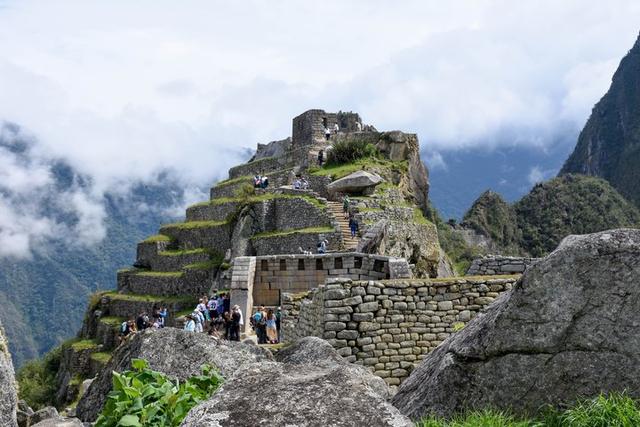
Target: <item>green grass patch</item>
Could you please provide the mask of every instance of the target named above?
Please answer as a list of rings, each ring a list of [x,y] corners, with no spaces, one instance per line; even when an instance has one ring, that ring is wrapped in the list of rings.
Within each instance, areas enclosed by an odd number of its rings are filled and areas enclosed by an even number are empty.
[[[218,268],[221,264],[222,263],[216,260],[210,260],[208,261],[198,262],[186,265],[182,268],[187,269],[204,270],[208,270]]]
[[[413,218],[415,223],[422,225],[433,225],[433,223],[426,218],[423,213],[421,209],[416,207],[415,209],[414,207],[414,213]]]
[[[197,297],[189,295],[187,296],[161,296],[153,295],[131,294],[121,294],[115,291],[106,294],[104,295],[114,300],[134,301],[143,302],[172,303],[191,303],[197,301]]]
[[[100,322],[113,327],[120,326],[125,319],[125,318],[113,316],[105,316],[100,318]]]
[[[72,349],[75,351],[80,351],[98,347],[98,345],[96,341],[88,339],[84,339],[84,340],[75,341],[75,342],[71,344]]]
[[[182,276],[183,272],[177,271],[179,272],[171,272],[151,271],[142,271],[138,273],[136,273],[136,276],[151,277],[172,277],[177,278]]]
[[[393,170],[397,170],[401,172],[406,172],[408,169],[408,161],[398,161],[396,162],[384,159],[372,158],[368,158],[366,159],[360,159],[351,163],[336,165],[328,165],[311,173],[311,175],[320,176],[329,176],[334,179],[338,179],[360,170],[374,171],[382,169]]]
[[[97,352],[91,354],[90,358],[102,364],[106,364],[109,361],[111,357],[111,353],[107,352]]]
[[[143,243],[165,242],[167,242],[171,241],[171,237],[162,234],[158,234],[149,237],[142,241],[144,242]]]
[[[251,183],[252,177],[248,175],[244,175],[246,176],[241,176],[236,178],[224,180],[217,183],[216,186],[217,188],[240,183],[244,181]]]
[[[264,193],[266,194],[252,195],[248,197],[226,197],[198,203],[189,207],[190,208],[194,207],[211,205],[212,206],[230,203],[242,203],[246,204],[255,203],[276,199],[302,199],[312,204],[321,209],[327,206],[314,197],[304,195],[296,195],[272,193]]]
[[[162,226],[160,230],[165,230],[169,228],[173,228],[185,230],[203,228],[215,227],[227,224],[227,221],[189,221],[187,222],[182,222],[167,224]]]
[[[202,254],[207,253],[208,250],[205,248],[196,248],[198,249],[180,250],[172,250],[159,252],[158,255],[163,256],[176,256],[174,257],[188,255]]]
[[[520,418],[513,415],[508,412],[488,409],[473,411],[457,415],[450,419],[445,419],[433,416],[424,418],[416,423],[417,427],[634,427],[640,425],[640,404],[625,393],[612,393],[608,395],[601,395],[595,398],[581,400],[568,409],[562,410],[547,407],[539,416],[531,418]]]
[[[251,239],[264,238],[268,238],[286,236],[296,234],[313,234],[328,233],[332,233],[336,231],[333,227],[310,227],[309,228],[297,229],[282,231],[276,231],[259,233],[251,237]]]

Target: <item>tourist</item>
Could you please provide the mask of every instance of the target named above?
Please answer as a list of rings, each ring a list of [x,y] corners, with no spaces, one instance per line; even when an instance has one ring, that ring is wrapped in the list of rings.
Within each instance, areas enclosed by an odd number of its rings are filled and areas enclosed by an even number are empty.
[[[331,130],[327,127],[325,127],[325,136],[327,141],[331,140],[330,139],[331,134]]]
[[[134,320],[130,319],[130,320],[122,322],[119,333],[119,341],[120,343],[124,341],[129,336],[137,332],[136,326]]]
[[[258,341],[258,344],[265,344],[267,340],[266,331],[266,317],[264,311],[264,307],[259,307],[252,317],[251,322],[252,320],[252,325],[255,329]]]
[[[235,305],[231,313],[231,318],[230,335],[229,340],[234,341],[240,341],[240,332],[242,324],[242,315],[239,309],[239,306]]]
[[[318,153],[318,163],[319,167],[322,167],[324,162],[324,151],[322,150],[321,149]]]
[[[203,326],[204,318],[203,314],[197,309],[192,312],[191,316],[194,320],[195,322],[195,331],[199,333],[204,331],[203,330]]]
[[[308,190],[309,188],[309,182],[303,177],[301,180],[301,188],[304,190]]]
[[[280,334],[281,316],[281,307],[278,307],[276,313],[276,325],[277,331],[278,341],[280,341]]]
[[[159,314],[161,321],[161,327],[165,327],[166,325],[166,320],[168,316],[168,311],[166,307],[167,306],[161,306],[158,314]]]
[[[278,333],[276,323],[276,316],[271,308],[267,311],[266,318],[266,335],[268,340],[270,344],[276,344],[278,341]]]
[[[334,134],[337,134],[339,131],[339,127],[338,123],[335,123],[333,128],[334,132]]]
[[[356,123],[356,129],[358,132],[362,131],[362,125],[359,121],[357,122]]]
[[[261,184],[262,178],[260,174],[256,174],[253,179],[254,183],[254,188],[260,188]]]
[[[301,189],[302,185],[300,178],[296,178],[296,180],[294,182],[294,189],[298,190]]]
[[[260,188],[265,189],[267,188],[269,184],[269,180],[268,177],[264,176],[263,176],[260,183]]]
[[[136,324],[136,328],[139,332],[145,329],[150,326],[149,322],[149,318],[146,312],[141,312],[136,319],[135,324]]]
[[[351,233],[351,237],[354,238],[356,237],[356,234],[358,230],[358,223],[353,216],[354,215],[351,215],[349,221],[349,226]]]
[[[230,301],[230,296],[228,293],[224,293],[223,298],[223,311],[226,312],[231,312]]]
[[[184,326],[184,330],[190,332],[195,332],[196,330],[196,323],[192,315],[187,315],[186,318],[186,322]]]
[[[211,320],[215,319],[220,316],[219,315],[217,309],[217,300],[215,296],[211,296],[208,301],[207,304],[207,308],[209,312],[211,319]]]
[[[151,327],[151,328],[158,329],[162,328],[162,323],[161,318],[158,313],[158,315],[154,315],[152,320]]]
[[[227,340],[231,340],[232,330],[232,320],[231,313],[227,311],[223,313],[223,322],[225,331],[224,338]]]
[[[225,311],[224,303],[224,299],[223,294],[219,294],[216,300],[216,305],[217,311],[219,316],[222,316]]]
[[[325,254],[326,252],[327,247],[328,243],[328,240],[324,239],[320,241],[317,246],[317,252],[320,254]]]
[[[202,298],[201,298],[198,303],[196,307],[196,308],[204,319],[203,322],[206,321],[210,321],[210,319],[206,303],[206,299]]]
[[[349,216],[350,200],[348,195],[345,195],[343,198],[343,209],[344,217],[346,220]]]

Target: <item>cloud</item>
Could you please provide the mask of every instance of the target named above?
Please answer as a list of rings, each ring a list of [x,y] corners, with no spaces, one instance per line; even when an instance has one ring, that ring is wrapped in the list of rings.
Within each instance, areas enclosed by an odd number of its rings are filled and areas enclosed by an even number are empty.
[[[70,190],[66,200],[86,229],[75,230],[88,241],[103,220],[102,197],[106,192],[127,193],[137,182],[151,182],[168,170],[187,188],[200,189],[227,175],[228,168],[245,159],[247,148],[290,135],[292,117],[307,109],[354,110],[379,129],[400,129],[417,133],[428,154],[428,166],[446,168],[438,151],[480,146],[527,145],[543,149],[560,141],[571,141],[585,121],[593,105],[605,91],[616,66],[639,32],[640,4],[632,0],[606,2],[571,0],[561,2],[486,0],[459,3],[415,0],[398,3],[380,0],[362,2],[324,1],[323,6],[291,0],[276,2],[249,0],[244,2],[147,0],[127,2],[8,0],[0,10],[0,119],[20,124],[38,141],[31,150],[38,160],[26,166],[5,151],[0,151],[0,167],[13,185],[3,195],[7,209],[23,209],[37,221],[42,219],[35,206],[17,203],[34,195],[29,188],[46,189],[50,179],[47,161],[62,160],[91,182],[92,186]],[[18,221],[6,214],[5,224]],[[12,236],[26,236],[14,227]],[[34,236],[26,232],[27,247]]]

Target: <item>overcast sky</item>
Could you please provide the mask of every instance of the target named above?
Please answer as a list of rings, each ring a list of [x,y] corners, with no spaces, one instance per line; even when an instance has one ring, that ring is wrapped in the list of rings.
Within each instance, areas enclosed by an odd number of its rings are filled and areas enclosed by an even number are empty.
[[[62,1],[0,0],[0,120],[15,122],[38,141],[32,151],[37,161],[25,165],[0,150],[7,168],[0,169],[0,181],[16,193],[47,184],[47,174],[41,171],[47,159],[62,158],[95,180],[93,189],[85,198],[97,202],[105,188],[125,188],[127,183],[152,179],[160,171],[171,167],[185,184],[202,185],[225,176],[228,168],[239,161],[246,148],[290,135],[292,117],[309,108],[356,111],[379,129],[399,129],[416,132],[432,157],[440,150],[482,145],[527,144],[546,148],[563,132],[581,129],[594,103],[605,93],[618,62],[633,44],[640,30],[640,1],[469,1],[465,2],[419,1],[203,1]],[[18,188],[32,167],[37,167],[36,183]],[[12,200],[1,196],[0,208],[9,211]],[[2,239],[3,216],[0,212],[0,244]]]

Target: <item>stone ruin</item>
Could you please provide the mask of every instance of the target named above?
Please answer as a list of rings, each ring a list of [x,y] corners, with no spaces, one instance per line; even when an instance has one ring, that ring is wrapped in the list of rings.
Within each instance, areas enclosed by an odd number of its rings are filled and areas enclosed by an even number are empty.
[[[241,305],[247,319],[255,303],[281,306],[285,292],[306,292],[332,278],[347,278],[353,281],[399,279],[445,275],[449,273],[446,257],[440,248],[435,225],[426,220],[428,190],[427,171],[420,158],[417,136],[397,131],[379,132],[372,126],[363,124],[358,113],[328,113],[321,110],[310,110],[294,118],[291,137],[259,146],[250,162],[230,168],[229,178],[211,187],[210,200],[187,207],[185,221],[161,226],[158,234],[139,242],[134,266],[117,272],[117,290],[99,293],[93,297],[77,340],[65,348],[58,378],[60,386],[58,403],[73,401],[83,379],[92,377],[105,366],[117,344],[118,328],[122,321],[165,305],[171,314],[167,325],[181,327],[185,315],[191,312],[200,296],[221,290],[229,290],[233,304]],[[352,209],[360,228],[359,237],[353,241],[338,208],[343,192],[328,192],[328,185],[339,177],[317,167],[317,152],[329,149],[337,141],[363,139],[377,147],[382,157],[367,170],[381,178],[370,195],[352,198]],[[326,239],[329,243],[327,255],[300,255],[300,249],[314,251],[318,242]],[[270,186],[265,189],[253,189],[252,177],[256,174],[269,176]],[[302,174],[311,184],[309,191],[292,188],[293,181]],[[340,129],[327,140],[324,129],[337,123]],[[366,238],[368,244],[359,245]]]

